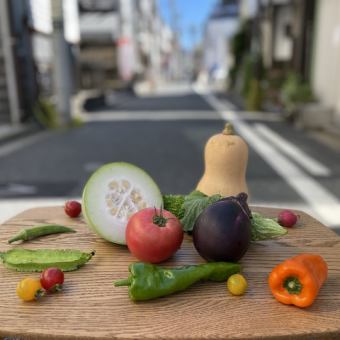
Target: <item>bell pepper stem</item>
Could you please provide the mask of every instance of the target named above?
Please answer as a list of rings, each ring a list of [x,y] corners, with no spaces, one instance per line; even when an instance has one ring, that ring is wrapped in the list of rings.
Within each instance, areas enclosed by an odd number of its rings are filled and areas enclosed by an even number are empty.
[[[298,278],[294,277],[288,277],[284,282],[284,287],[288,292],[290,294],[300,294],[302,290],[303,286],[302,285]]]
[[[125,279],[124,279],[117,281],[115,281],[114,284],[115,287],[124,286],[130,286],[131,284],[131,282],[129,278]]]

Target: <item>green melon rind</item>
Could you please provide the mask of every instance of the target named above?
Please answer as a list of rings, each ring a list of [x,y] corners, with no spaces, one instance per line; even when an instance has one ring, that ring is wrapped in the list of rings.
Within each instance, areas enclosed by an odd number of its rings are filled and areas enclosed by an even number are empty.
[[[100,236],[104,239],[115,244],[125,245],[127,243],[108,240],[101,232],[89,215],[87,211],[88,202],[89,198],[87,194],[88,189],[92,182],[95,181],[97,177],[100,177],[100,174],[106,171],[107,168],[115,167],[116,166],[129,167],[139,171],[149,183],[150,187],[152,187],[155,192],[159,197],[160,205],[163,206],[163,198],[160,189],[150,175],[145,171],[139,167],[133,164],[125,162],[112,162],[102,166],[93,173],[88,180],[85,185],[83,190],[82,199],[82,211],[85,219],[87,223],[91,228],[93,230]]]

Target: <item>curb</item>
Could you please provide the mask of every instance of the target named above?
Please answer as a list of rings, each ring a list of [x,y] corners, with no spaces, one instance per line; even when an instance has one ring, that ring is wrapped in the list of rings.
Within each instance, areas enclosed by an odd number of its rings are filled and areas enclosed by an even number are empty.
[[[19,138],[27,136],[35,133],[39,131],[41,131],[41,129],[38,125],[34,124],[30,123],[32,124],[25,124],[14,126],[9,126],[11,125],[1,126],[0,124],[0,145],[2,145],[9,142]]]

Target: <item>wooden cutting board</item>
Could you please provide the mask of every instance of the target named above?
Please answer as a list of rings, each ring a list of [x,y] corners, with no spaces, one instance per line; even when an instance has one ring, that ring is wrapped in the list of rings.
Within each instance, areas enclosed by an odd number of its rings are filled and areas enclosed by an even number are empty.
[[[0,337],[27,339],[146,339],[200,339],[252,339],[265,338],[322,339],[340,339],[340,238],[316,220],[302,212],[298,212],[301,218],[297,227],[289,230],[288,236],[275,241],[265,241],[252,244],[248,252],[241,262],[244,275],[248,278],[249,288],[246,294],[241,297],[230,296],[226,288],[226,284],[213,282],[199,283],[181,293],[151,301],[139,303],[134,303],[129,300],[126,287],[114,287],[112,281],[128,277],[128,265],[135,260],[125,247],[111,244],[97,237],[86,225],[82,219],[71,219],[66,217],[61,207],[29,209],[0,226],[0,250],[3,251],[16,246],[7,244],[7,239],[22,228],[45,223],[57,223],[74,227],[78,233],[53,235],[38,239],[24,244],[25,248],[74,248],[89,251],[95,249],[96,254],[89,263],[77,271],[65,273],[64,292],[46,296],[37,302],[29,303],[22,302],[16,297],[15,289],[18,281],[27,276],[39,277],[38,273],[20,273],[6,269],[0,264]],[[308,309],[282,305],[273,299],[267,286],[267,276],[274,266],[285,259],[302,252],[316,253],[322,255],[329,265],[329,279],[321,290],[315,303]],[[196,252],[188,236],[184,241],[182,247],[166,265],[194,264],[204,262]],[[269,217],[277,216],[278,209],[260,208],[253,207],[253,211],[258,211]]]

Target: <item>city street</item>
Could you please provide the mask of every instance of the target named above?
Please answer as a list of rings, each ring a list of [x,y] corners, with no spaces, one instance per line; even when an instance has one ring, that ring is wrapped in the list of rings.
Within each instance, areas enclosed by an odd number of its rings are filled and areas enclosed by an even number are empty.
[[[42,204],[60,204],[70,197],[80,198],[84,184],[92,172],[101,165],[109,162],[122,161],[134,163],[147,171],[158,184],[163,193],[187,193],[194,189],[203,171],[203,150],[205,143],[210,136],[221,131],[226,121],[232,121],[237,131],[247,140],[250,152],[247,174],[247,180],[250,191],[250,204],[255,205],[295,208],[311,214],[332,228],[340,230],[340,168],[339,151],[323,144],[283,121],[279,115],[268,113],[240,112],[229,102],[206,92],[196,91],[188,86],[161,91],[156,95],[145,95],[139,98],[131,94],[110,95],[100,99],[90,99],[85,105],[90,111],[83,115],[86,122],[82,127],[61,131],[47,131],[0,145],[0,210],[0,219],[3,220],[21,209]]]
[[[246,339],[340,338],[339,276],[340,250],[340,0],[58,0],[0,0],[0,223],[1,227],[0,272],[0,339],[67,339],[76,337],[90,339],[144,338],[153,339]],[[40,316],[48,313],[52,303],[57,303],[51,322],[43,323]],[[231,303],[237,307],[237,316],[225,322]],[[56,295],[62,283],[65,270],[65,289]],[[31,277],[16,272],[35,272]],[[100,313],[101,322],[92,317]]]

